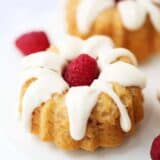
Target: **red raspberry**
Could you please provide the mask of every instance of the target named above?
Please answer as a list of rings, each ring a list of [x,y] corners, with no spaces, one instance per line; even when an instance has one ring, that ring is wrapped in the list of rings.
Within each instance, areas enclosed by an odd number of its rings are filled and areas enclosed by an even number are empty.
[[[49,46],[50,45],[47,35],[46,36],[45,32],[41,31],[35,31],[27,33],[26,33],[22,35],[18,38],[17,39],[15,43],[18,49],[25,55],[29,55],[29,54],[37,52],[46,50]]]
[[[152,160],[160,160],[160,134],[159,136],[155,138],[152,144],[150,155],[151,153],[151,156]]]
[[[121,0],[115,0],[115,2],[119,2]]]
[[[80,86],[89,85],[91,84],[93,80],[97,78],[99,74],[99,71],[97,63],[95,59],[86,54],[81,54],[76,58],[70,62],[70,63],[66,68],[64,72],[64,78],[68,83],[71,86]]]
[[[115,0],[116,4],[117,3],[121,1],[123,0]]]

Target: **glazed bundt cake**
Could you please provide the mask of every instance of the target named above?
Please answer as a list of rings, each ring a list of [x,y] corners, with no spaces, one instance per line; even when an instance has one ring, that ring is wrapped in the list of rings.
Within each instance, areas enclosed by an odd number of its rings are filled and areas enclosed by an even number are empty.
[[[134,53],[137,58],[139,62],[141,62],[148,58],[152,54],[160,51],[160,2],[157,0],[66,0],[65,13],[65,18],[67,26],[67,30],[70,34],[78,36],[85,39],[93,35],[107,35],[111,37],[114,41],[117,47],[122,47],[126,48],[130,50]]]
[[[100,147],[116,147],[122,143],[126,136],[131,135],[135,132],[136,126],[143,118],[143,99],[142,90],[145,86],[146,80],[144,75],[136,68],[137,63],[135,58],[131,52],[122,48],[114,48],[112,41],[109,38],[101,36],[94,36],[86,40],[82,40],[75,37],[65,36],[56,40],[52,48],[47,51],[36,53],[24,58],[23,64],[24,68],[22,75],[20,98],[20,111],[23,123],[28,132],[38,135],[42,141],[47,141],[52,142],[62,149],[67,150],[83,149],[89,151],[93,151]]]

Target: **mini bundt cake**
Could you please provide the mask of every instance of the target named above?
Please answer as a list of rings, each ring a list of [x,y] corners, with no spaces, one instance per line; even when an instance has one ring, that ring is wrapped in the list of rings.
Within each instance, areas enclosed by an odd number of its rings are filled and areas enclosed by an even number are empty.
[[[117,47],[122,47],[126,48],[130,50],[134,53],[140,63],[153,54],[160,51],[160,4],[159,0],[66,0],[65,9],[65,18],[67,30],[70,34],[78,36],[85,39],[93,35],[107,35],[111,37],[114,41]]]
[[[89,151],[93,151],[100,147],[116,147],[122,143],[126,136],[133,134],[136,128],[136,124],[143,119],[143,99],[142,90],[145,86],[146,80],[144,75],[135,67],[137,63],[133,54],[128,50],[121,48],[114,48],[112,41],[108,38],[103,36],[94,36],[86,40],[82,40],[78,38],[69,36],[65,36],[56,40],[53,47],[47,51],[36,53],[24,58],[23,64],[24,68],[22,75],[20,98],[20,112],[25,128],[30,132],[39,136],[41,140],[52,142],[62,149],[67,150],[83,149]]]

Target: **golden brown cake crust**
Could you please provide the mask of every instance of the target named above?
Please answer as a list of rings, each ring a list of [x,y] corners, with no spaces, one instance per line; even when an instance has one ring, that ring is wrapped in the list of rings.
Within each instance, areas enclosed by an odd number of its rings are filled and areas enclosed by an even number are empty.
[[[113,88],[124,104],[126,105],[132,125],[131,131],[128,133],[123,132],[120,125],[120,116],[118,108],[112,99],[105,93],[101,93],[98,98],[97,103],[92,112],[88,121],[87,129],[85,137],[80,141],[76,141],[71,138],[69,128],[69,121],[68,117],[67,108],[65,104],[65,95],[67,91],[61,94],[54,94],[50,100],[35,109],[32,114],[32,125],[31,132],[39,136],[41,140],[46,141],[52,142],[59,147],[65,150],[74,150],[80,148],[89,151],[93,151],[100,147],[115,147],[120,145],[123,141],[126,136],[134,133],[137,123],[143,119],[143,98],[142,93],[140,88],[135,87],[131,87],[125,88],[116,83],[113,83]],[[36,79],[32,79],[26,82],[22,89],[21,96],[21,101],[25,92],[27,87]],[[131,62],[125,57],[121,57],[119,60],[127,62]]]
[[[68,0],[67,7],[66,5],[66,9],[67,17],[66,15],[68,31],[70,34],[78,36],[84,39],[88,38],[92,35],[106,35],[111,37],[115,43],[117,47],[121,47],[126,48],[130,50],[134,53],[137,58],[139,62],[141,62],[147,59],[155,52],[156,52],[160,51],[160,33],[156,32],[156,31],[152,25],[150,20],[149,17],[147,19],[144,25],[139,29],[134,31],[130,31],[125,28],[120,17],[120,15],[116,7],[113,7],[109,9],[107,9],[100,14],[98,15],[91,28],[89,32],[90,33],[84,34],[80,33],[78,30],[76,22],[76,10],[80,0]]]

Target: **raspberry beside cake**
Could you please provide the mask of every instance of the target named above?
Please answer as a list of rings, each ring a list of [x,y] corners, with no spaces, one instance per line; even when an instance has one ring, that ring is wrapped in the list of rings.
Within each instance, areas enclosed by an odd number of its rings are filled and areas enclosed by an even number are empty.
[[[135,132],[136,124],[143,119],[143,99],[142,90],[145,86],[146,80],[143,74],[136,68],[137,61],[131,52],[122,48],[114,48],[112,42],[109,38],[101,36],[94,36],[86,40],[82,40],[78,38],[67,36],[55,41],[54,47],[57,51],[50,51],[40,52],[29,56],[24,59],[24,70],[22,74],[20,101],[20,111],[22,116],[22,120],[27,131],[37,135],[44,141],[52,142],[62,149],[69,150],[82,149],[90,151],[93,151],[100,147],[116,147],[122,143],[126,136],[131,135]]]
[[[93,35],[97,35],[97,34],[110,36],[114,41],[117,47],[122,47],[127,48],[132,51],[140,62],[144,61],[146,59],[151,55],[156,52],[160,52],[160,10],[159,3],[155,0],[111,0],[66,0],[66,13],[65,17],[67,26],[67,29],[70,34],[78,36],[85,39]]]

